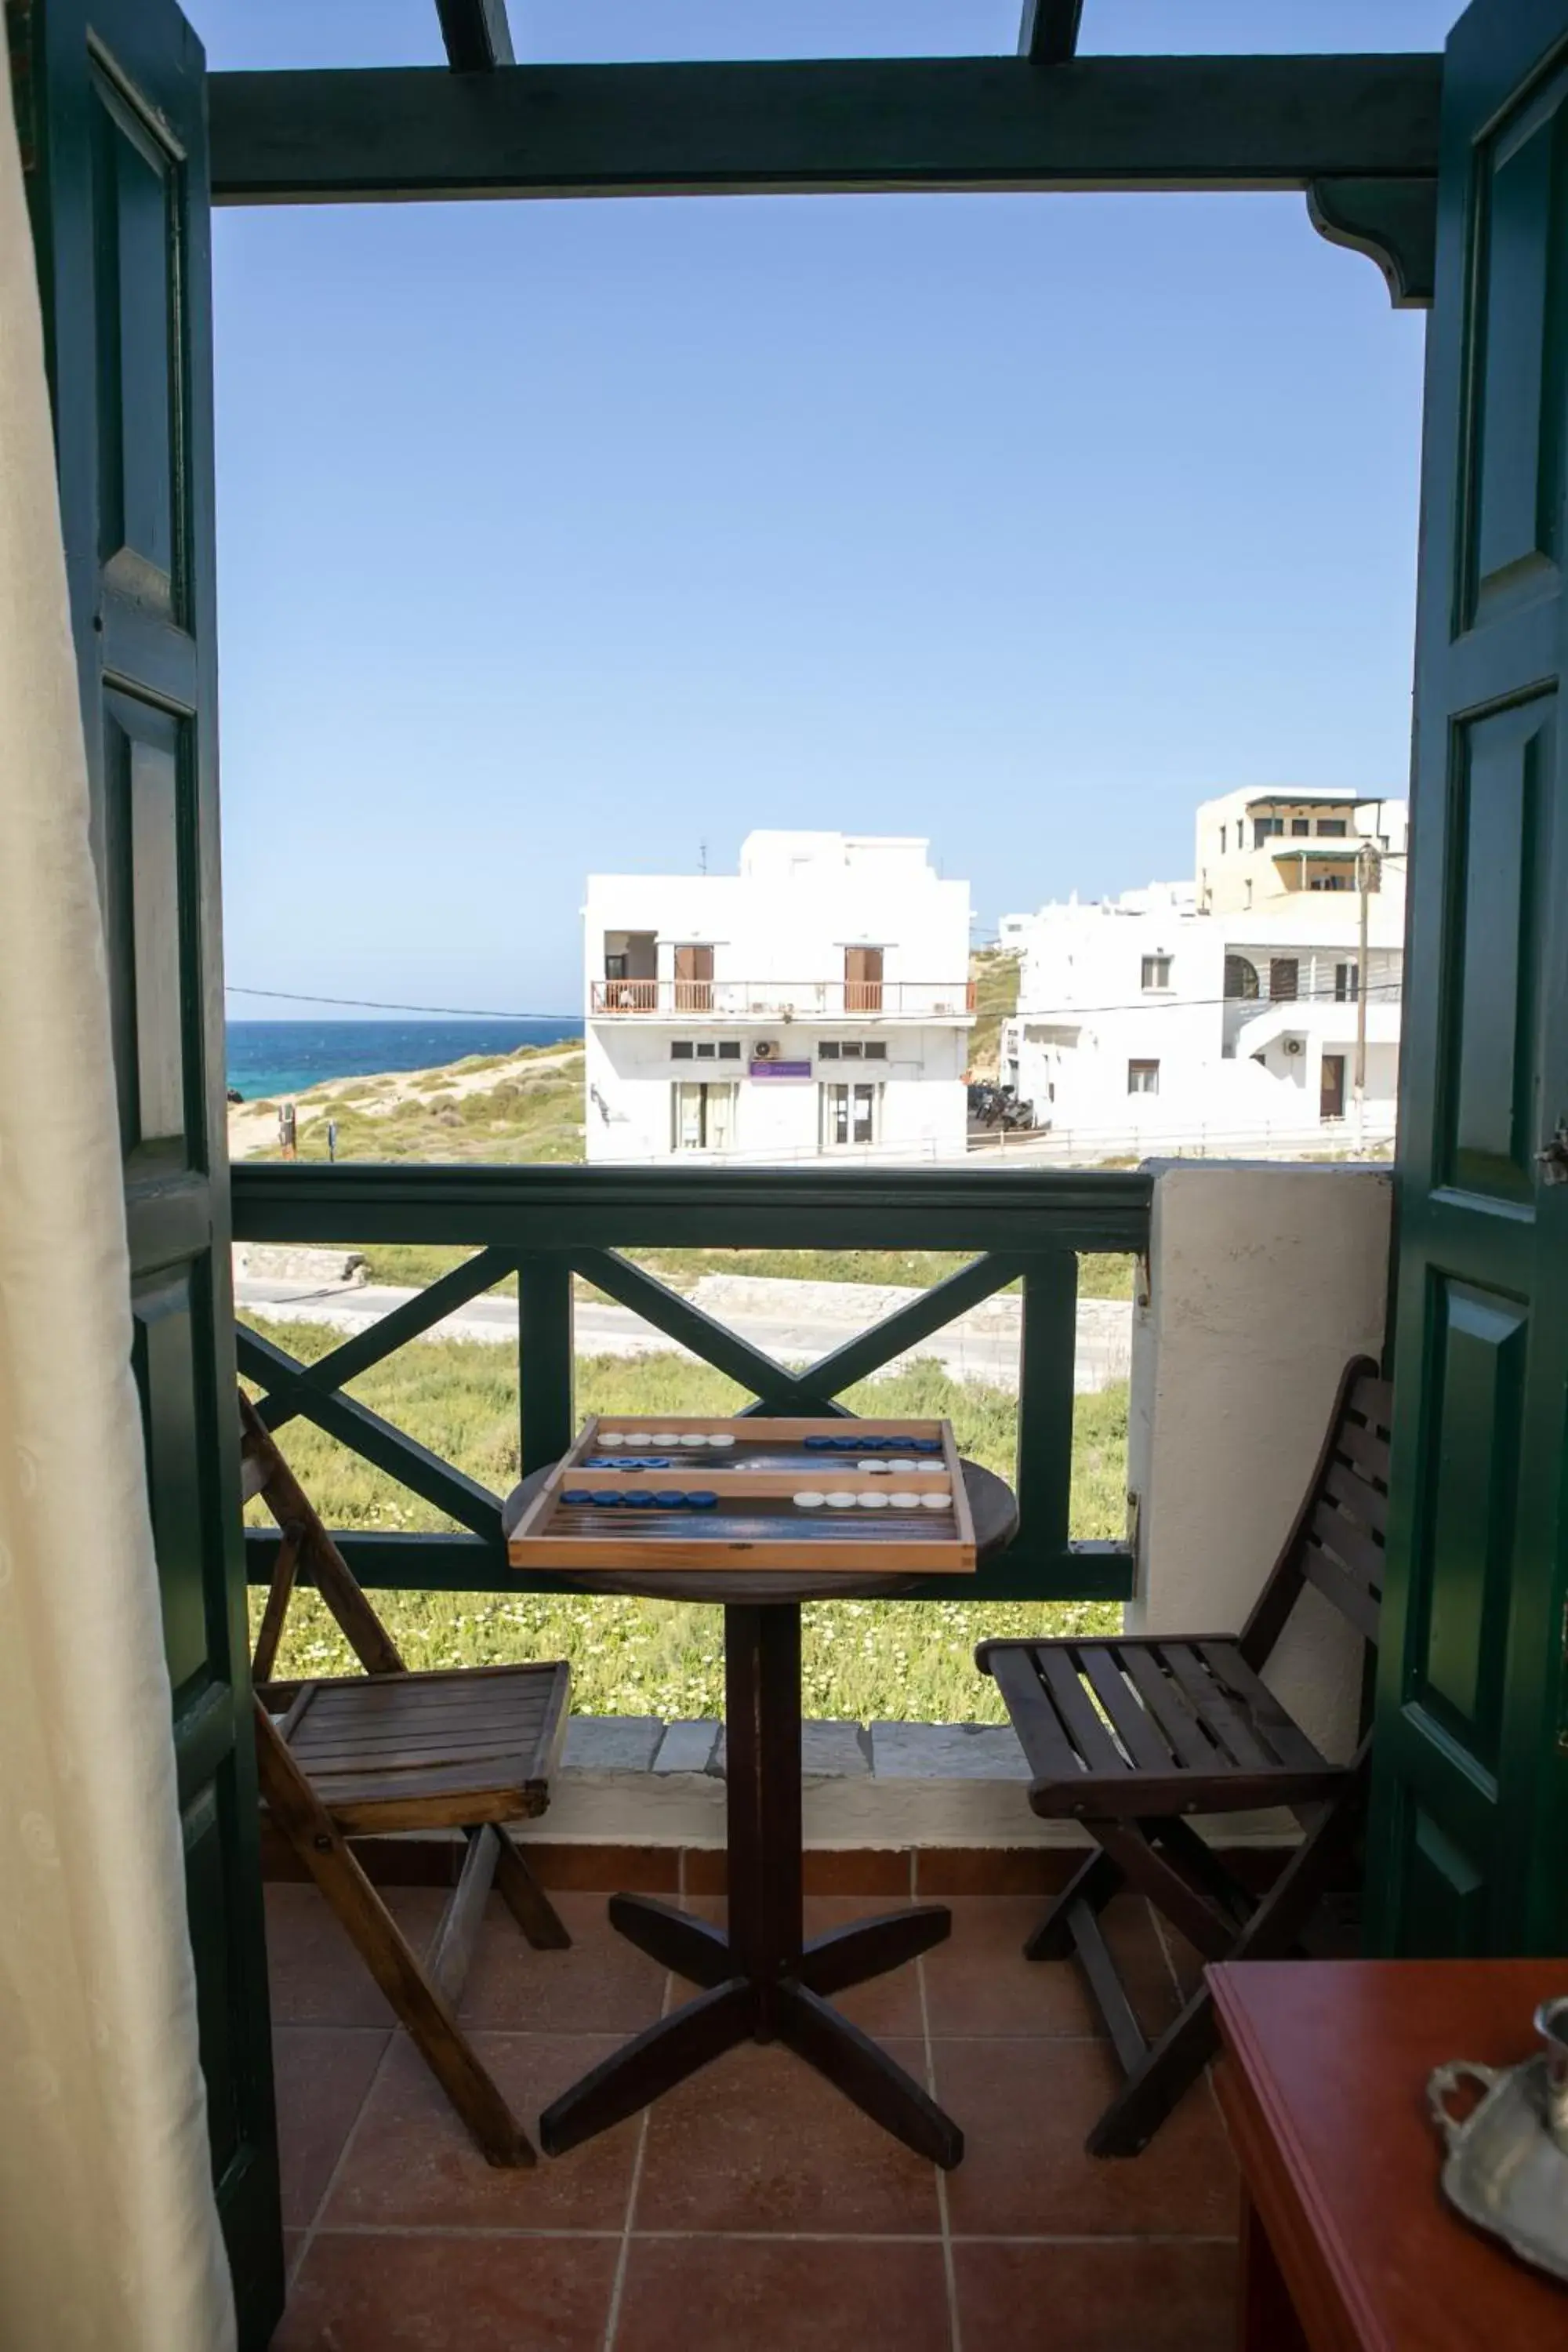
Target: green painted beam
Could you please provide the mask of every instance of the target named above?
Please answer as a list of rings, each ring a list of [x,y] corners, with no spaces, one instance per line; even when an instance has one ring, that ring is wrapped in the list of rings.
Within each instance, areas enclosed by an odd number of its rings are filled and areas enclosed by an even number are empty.
[[[449,69],[460,72],[484,72],[516,62],[508,19],[506,0],[435,0]]]
[[[759,1398],[794,1391],[796,1384],[792,1373],[665,1284],[611,1250],[576,1253],[570,1261],[575,1273],[664,1335]]]
[[[524,1255],[519,1262],[519,1342],[520,1459],[523,1476],[562,1459],[575,1440],[574,1303],[570,1264],[562,1255]]]
[[[339,1391],[465,1304],[505,1279],[517,1264],[514,1257],[504,1252],[484,1251],[470,1258],[309,1365],[299,1373],[299,1389],[310,1394]],[[307,1408],[300,1398],[291,1396],[290,1385],[280,1372],[268,1394],[267,1423],[274,1433]],[[239,1309],[236,1318],[243,1325],[246,1314]]]
[[[474,1536],[337,1532],[335,1538],[359,1583],[367,1590],[548,1593],[575,1590],[572,1578],[541,1573],[526,1575],[509,1568],[503,1544]],[[1132,1558],[1123,1547],[1084,1543],[1050,1553],[1026,1553],[1017,1545],[973,1574],[922,1578],[919,1591],[889,1594],[892,1604],[908,1600],[1052,1601],[1122,1601],[1132,1591]],[[269,1584],[279,1539],[276,1530],[246,1530],[247,1580],[253,1585]]]
[[[565,1166],[390,1166],[249,1161],[235,1165],[231,1180],[235,1236],[248,1242],[367,1244],[402,1242],[543,1250],[690,1246],[825,1249],[960,1249],[1008,1254],[1054,1250],[1142,1252],[1148,1244],[1153,1178],[1147,1172],[954,1167],[874,1170],[829,1168],[702,1170]]]
[[[526,67],[464,75],[436,68],[215,74],[208,78],[214,201],[227,204],[358,202],[405,198],[971,190],[1301,189],[1326,177],[1432,179],[1437,168],[1441,58],[1419,56],[1092,57],[1045,73],[1029,58]]]
[[[1081,26],[1084,0],[1025,0],[1020,27],[1018,54],[1037,65],[1058,66],[1074,58]]]
[[[392,1479],[484,1538],[500,1538],[501,1499],[380,1416],[342,1392],[315,1394],[302,1377],[304,1366],[243,1325],[236,1328],[237,1366],[243,1375],[268,1388],[275,1382],[287,1391],[290,1413],[299,1413]],[[257,1405],[262,1419],[270,1425],[270,1395],[264,1393]]]
[[[816,1360],[802,1377],[803,1384],[813,1384],[822,1392],[834,1395],[885,1367],[891,1360],[952,1323],[958,1317],[1003,1289],[1022,1269],[1021,1260],[985,1255],[884,1318],[828,1355]]]

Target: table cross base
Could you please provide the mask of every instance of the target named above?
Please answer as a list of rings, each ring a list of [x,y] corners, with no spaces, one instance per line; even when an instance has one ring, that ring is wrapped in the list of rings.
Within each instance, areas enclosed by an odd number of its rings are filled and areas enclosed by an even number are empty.
[[[730,1604],[725,1611],[729,1928],[721,1929],[654,1898],[622,1894],[610,1898],[609,1920],[630,1942],[703,1990],[602,2063],[544,2110],[538,2131],[545,2152],[557,2156],[630,2116],[710,2062],[748,2039],[780,2042],[816,2068],[874,2120],[922,2157],[950,2169],[963,2158],[963,2134],[923,2089],[873,2041],[832,2007],[826,1997],[902,1964],[943,1940],[952,1927],[947,1906],[925,1906],[853,1924],[806,1943],[803,1936],[799,1605]]]

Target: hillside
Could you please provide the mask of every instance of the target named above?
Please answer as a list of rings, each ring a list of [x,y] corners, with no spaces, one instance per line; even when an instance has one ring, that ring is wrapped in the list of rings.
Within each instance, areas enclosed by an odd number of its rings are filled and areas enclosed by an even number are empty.
[[[970,1036],[969,1066],[972,1078],[997,1078],[1000,1030],[1003,1021],[1016,1011],[1019,987],[1019,961],[1016,954],[994,949],[974,950],[971,958],[971,976],[975,987],[976,1020]]]
[[[580,1045],[528,1046],[506,1055],[475,1056],[433,1069],[331,1081],[296,1096],[298,1155],[303,1160],[327,1159],[327,1123],[336,1119],[339,1160],[415,1161],[573,1161],[583,1158],[584,1053]],[[232,1107],[229,1117],[230,1158],[279,1158],[277,1101],[266,1100]]]

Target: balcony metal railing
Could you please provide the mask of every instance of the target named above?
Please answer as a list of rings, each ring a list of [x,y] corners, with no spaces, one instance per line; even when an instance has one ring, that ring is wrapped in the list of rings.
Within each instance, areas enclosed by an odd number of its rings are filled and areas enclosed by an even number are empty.
[[[942,981],[756,980],[625,979],[593,982],[589,1012],[594,1017],[711,1016],[732,1021],[789,1017],[830,1019],[875,1016],[911,1019],[968,1019],[975,1010],[974,982],[967,980]]]
[[[275,1430],[300,1414],[458,1523],[463,1533],[344,1532],[340,1540],[355,1573],[368,1588],[514,1591],[559,1589],[559,1578],[523,1579],[507,1564],[500,1496],[416,1442],[348,1393],[348,1383],[513,1273],[518,1276],[520,1475],[559,1458],[574,1438],[573,1279],[578,1276],[735,1381],[765,1413],[842,1412],[841,1393],[1017,1278],[1022,1289],[1016,1471],[1020,1531],[1008,1551],[972,1577],[921,1578],[919,1598],[1119,1599],[1131,1591],[1132,1557],[1124,1546],[1069,1539],[1079,1252],[1147,1252],[1152,1179],[1144,1172],[930,1169],[877,1171],[354,1166],[241,1163],[232,1172],[235,1238],[253,1243],[468,1244],[476,1255],[310,1366],[240,1325],[239,1368],[263,1388],[262,1415]],[[689,1247],[973,1250],[973,1263],[802,1371],[780,1365],[619,1253],[626,1248]],[[278,1538],[258,1530],[247,1535],[250,1580],[269,1581]]]

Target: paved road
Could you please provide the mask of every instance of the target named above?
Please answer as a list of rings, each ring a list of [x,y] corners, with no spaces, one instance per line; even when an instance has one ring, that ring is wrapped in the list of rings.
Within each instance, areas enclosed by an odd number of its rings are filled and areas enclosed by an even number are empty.
[[[321,1286],[244,1274],[236,1282],[237,1305],[270,1317],[317,1323],[348,1334],[359,1332],[417,1294],[409,1289],[377,1286]],[[719,1318],[749,1344],[793,1368],[809,1363],[854,1338],[864,1322],[829,1318],[820,1310],[821,1285],[814,1285],[810,1316],[733,1311]],[[937,1361],[954,1379],[982,1381],[1016,1393],[1017,1387],[1017,1340],[1014,1329],[971,1329],[959,1324],[930,1337],[910,1356]],[[1075,1386],[1079,1392],[1094,1392],[1128,1375],[1131,1310],[1128,1303],[1088,1299],[1079,1303]],[[577,1352],[633,1357],[662,1351],[688,1353],[632,1313],[612,1303],[579,1300],[574,1310]],[[512,1298],[487,1294],[433,1328],[431,1335],[516,1345],[518,1311]]]

